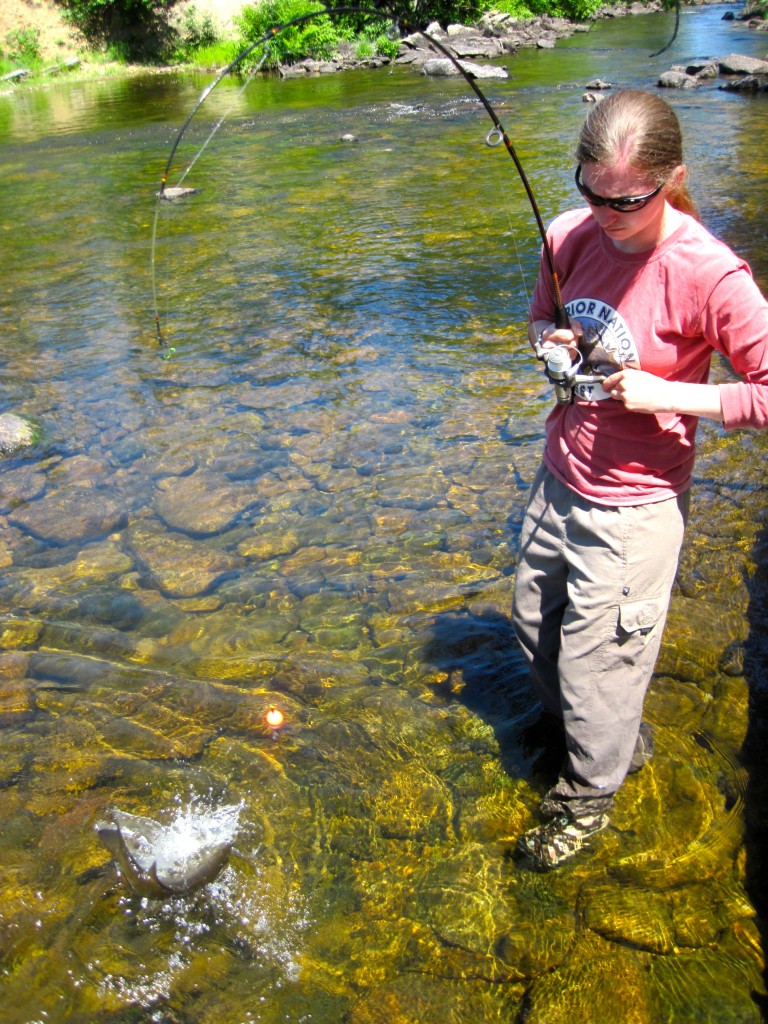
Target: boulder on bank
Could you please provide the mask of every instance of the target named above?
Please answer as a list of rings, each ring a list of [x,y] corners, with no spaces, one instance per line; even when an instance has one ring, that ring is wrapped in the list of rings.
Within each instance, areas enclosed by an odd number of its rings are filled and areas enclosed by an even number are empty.
[[[704,81],[725,76],[732,79],[719,87],[731,91],[768,92],[768,61],[738,54],[731,54],[721,58],[715,57],[683,67],[676,65],[660,76],[657,83],[659,87],[688,89],[695,88]]]
[[[553,48],[558,39],[568,37],[575,32],[588,29],[588,25],[579,25],[565,19],[545,15],[523,20],[498,12],[486,12],[473,26],[449,25],[445,30],[436,22],[431,23],[424,31],[437,42],[447,47],[459,58],[492,59],[514,53],[521,47]],[[443,72],[435,61],[450,61],[419,31],[402,38],[396,63],[422,70],[427,62],[439,70],[424,73],[431,74],[454,74],[457,70]],[[508,77],[495,74],[484,74],[475,77]]]
[[[502,67],[476,64],[465,60],[459,60],[460,67],[472,78],[478,79],[493,78],[501,78],[505,79],[509,77],[506,69]],[[454,63],[449,58],[433,58],[425,61],[422,68],[424,74],[430,76],[453,76],[461,73]]]
[[[627,6],[620,4],[602,9],[585,22],[573,22],[565,18],[543,15],[522,19],[494,10],[485,12],[474,25],[448,25],[445,29],[436,21],[428,24],[425,34],[448,48],[459,59],[478,59],[491,60],[516,52],[520,47],[554,48],[558,40],[580,32],[588,32],[595,19],[656,12],[664,9],[661,0],[650,0]],[[376,68],[391,64],[390,58],[379,55],[365,58],[357,58],[352,43],[342,43],[332,59],[320,61],[309,58],[278,69],[282,78],[294,78],[362,68]],[[399,51],[394,60],[396,64],[412,66],[414,70],[429,74],[453,74],[457,71],[440,70],[441,65],[433,62],[447,60],[444,53],[420,32],[414,32],[400,40]],[[474,77],[506,77],[496,73],[479,75]],[[426,62],[435,70],[423,71]]]

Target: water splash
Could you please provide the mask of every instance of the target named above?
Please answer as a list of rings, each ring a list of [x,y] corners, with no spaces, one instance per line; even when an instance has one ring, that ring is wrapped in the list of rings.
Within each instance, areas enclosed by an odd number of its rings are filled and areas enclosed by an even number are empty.
[[[297,981],[301,973],[300,956],[309,919],[303,896],[291,884],[284,870],[256,842],[247,853],[243,847],[236,852],[237,864],[230,863],[215,880],[194,893],[172,895],[163,900],[143,898],[127,891],[117,902],[122,914],[115,937],[122,961],[119,970],[106,969],[106,963],[92,962],[91,969],[101,977],[98,986],[101,996],[125,1005],[132,1003],[152,1010],[171,998],[189,970],[197,974],[203,959],[217,960],[223,948],[237,951],[237,963],[259,973],[269,989]],[[252,836],[244,836],[241,821],[244,803],[215,806],[210,800],[195,799],[187,803],[178,802],[171,820],[163,832],[160,855],[182,862],[203,844],[242,839],[244,848]]]
[[[201,801],[194,801],[176,808],[175,814],[167,828],[163,829],[154,845],[154,853],[158,860],[183,866],[199,849],[223,843],[232,843],[236,835],[243,803],[219,806]]]

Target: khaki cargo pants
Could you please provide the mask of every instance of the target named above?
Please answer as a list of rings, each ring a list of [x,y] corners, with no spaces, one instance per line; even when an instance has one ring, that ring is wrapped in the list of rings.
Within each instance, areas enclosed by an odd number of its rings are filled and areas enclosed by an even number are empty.
[[[513,625],[530,665],[533,683],[543,708],[564,721],[568,756],[566,766],[548,798],[564,802],[576,813],[607,809],[627,773],[637,740],[646,690],[657,658],[688,512],[689,494],[651,504],[613,507],[597,506],[565,487],[543,464],[535,480],[523,524],[513,603]]]

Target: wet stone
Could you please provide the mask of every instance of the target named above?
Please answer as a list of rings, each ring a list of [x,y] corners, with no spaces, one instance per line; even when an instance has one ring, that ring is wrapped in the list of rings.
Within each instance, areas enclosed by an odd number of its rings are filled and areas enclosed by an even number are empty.
[[[442,979],[426,975],[414,974],[405,970],[398,973],[396,980],[386,985],[367,987],[355,999],[349,1015],[349,1024],[419,1024],[423,1021],[468,1022],[475,1024],[495,1024],[499,1021],[514,1019],[510,1014],[518,1005],[522,992],[509,983],[498,985],[486,983],[468,971],[469,976],[473,978],[471,985],[461,987],[453,978]]]
[[[649,988],[646,964],[641,955],[617,949],[605,941],[587,936],[575,945],[566,963],[552,971],[537,978],[527,993],[525,1024],[572,1024],[575,1020],[583,1024],[605,1024],[609,1021],[620,1021],[624,1024],[654,1024],[658,1021]]]
[[[254,493],[267,516],[287,512],[293,510],[299,494],[312,491],[312,486],[302,473],[291,466],[262,474],[252,485]]]
[[[272,385],[254,386],[247,388],[241,388],[238,393],[239,404],[252,409],[266,411],[280,409],[282,413],[291,410],[295,410],[302,405],[315,402],[322,397],[322,385],[305,383],[282,383]]]
[[[132,465],[132,471],[150,478],[181,476],[191,473],[197,466],[196,456],[189,448],[178,442],[178,430],[174,427],[157,426],[153,425],[134,435],[134,440],[144,453],[141,459],[135,461]]]
[[[94,539],[107,535],[122,525],[125,519],[125,512],[122,503],[110,493],[86,486],[72,486],[49,492],[40,498],[14,510],[9,515],[9,521],[32,535],[55,545],[64,545],[74,542]]]
[[[281,527],[278,518],[271,521],[261,521],[253,533],[238,544],[237,551],[243,558],[253,561],[265,561],[278,556],[292,555],[298,548],[301,542],[297,533],[294,529]]]
[[[720,659],[719,666],[720,671],[729,676],[738,677],[744,675],[745,646],[744,641],[734,640],[726,646]]]
[[[252,485],[235,484],[217,474],[199,470],[188,476],[165,479],[159,482],[156,506],[159,515],[172,529],[198,536],[212,535],[228,530],[240,516],[257,503],[258,497]]]
[[[94,458],[84,454],[76,454],[62,460],[50,470],[50,477],[57,487],[80,485],[92,486],[103,480],[108,471],[107,463],[103,459]]]
[[[497,955],[523,978],[532,978],[545,974],[565,961],[574,942],[575,932],[572,912],[537,920],[521,919],[519,923],[498,939],[496,946]]]
[[[584,919],[587,926],[612,941],[656,953],[671,953],[675,947],[675,935],[669,898],[663,893],[626,886],[618,889],[614,887],[583,892]]]
[[[2,413],[0,417],[0,454],[6,455],[34,444],[39,434],[39,430],[29,420],[12,413]]]
[[[702,683],[711,687],[713,676],[717,673],[720,653],[730,641],[735,630],[742,629],[741,620],[730,611],[719,606],[716,602],[706,603],[702,601],[674,595],[669,608],[665,633],[656,667],[657,673]]]
[[[376,480],[377,505],[391,506],[422,511],[431,508],[444,501],[449,484],[444,475],[438,470],[420,469],[417,473],[406,466],[399,466],[389,474],[380,474]]]
[[[10,468],[0,472],[0,513],[6,513],[19,505],[33,501],[39,497],[45,489],[46,483],[45,475],[37,470],[34,466],[25,464]]]
[[[33,717],[35,711],[34,688],[31,681],[14,674],[10,676],[4,674],[9,669],[8,663],[0,660],[0,728],[8,726],[16,726]]]
[[[755,912],[744,892],[736,884],[729,889],[722,883],[711,881],[706,884],[690,885],[671,893],[671,909],[676,942],[679,947],[699,948],[714,945],[719,935],[732,925],[740,921],[749,922],[754,920]]]
[[[699,950],[673,957],[656,957],[651,961],[649,979],[657,1014],[668,1020],[740,1022],[738,1024],[760,1024],[764,1018],[752,994],[763,990],[759,974],[747,962],[739,962],[729,955],[709,950]]]
[[[405,770],[395,770],[382,780],[374,802],[373,816],[383,836],[390,838],[415,838],[428,842],[439,842],[446,839],[450,831],[450,823],[453,812],[453,804],[450,792],[438,777],[424,770],[412,766]]]
[[[32,619],[28,620],[21,619],[6,618],[0,621],[0,648],[7,650],[34,646],[43,632],[43,623]]]
[[[127,535],[127,542],[137,561],[144,569],[148,585],[155,586],[168,596],[175,598],[192,598],[204,595],[226,576],[242,565],[242,560],[221,550],[209,547],[199,541],[193,541],[184,535],[170,532],[149,523],[140,523],[131,528]]]
[[[76,558],[49,567],[19,570],[16,582],[15,600],[19,606],[34,606],[39,602],[54,603],[95,611],[101,602],[120,604],[119,599],[105,595],[100,599],[95,593],[81,598],[74,595],[97,583],[116,579],[133,568],[132,560],[115,541],[107,540],[84,546]]]
[[[167,706],[147,690],[111,694],[102,689],[97,700],[88,701],[77,692],[47,689],[37,691],[37,704],[56,720],[69,719],[87,721],[88,736],[81,738],[83,752],[95,749],[94,737],[98,736],[101,743],[114,752],[151,760],[198,757],[216,732],[205,724],[197,722]],[[86,788],[95,783],[100,771],[102,754],[85,753],[67,757],[67,751],[58,754],[62,774],[69,772],[69,782],[64,782],[59,778],[51,782],[65,789],[74,785]]]
[[[209,595],[204,597],[180,598],[175,600],[174,605],[184,612],[193,613],[200,613],[216,611],[222,606],[222,600],[216,595]]]

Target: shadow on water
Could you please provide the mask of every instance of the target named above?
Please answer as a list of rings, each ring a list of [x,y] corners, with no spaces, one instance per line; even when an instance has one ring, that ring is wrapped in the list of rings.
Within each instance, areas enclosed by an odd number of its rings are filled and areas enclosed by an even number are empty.
[[[539,707],[530,685],[528,666],[518,644],[510,618],[494,609],[477,611],[467,609],[439,614],[435,619],[425,651],[425,659],[448,676],[435,693],[447,700],[456,700],[492,728],[499,750],[499,759],[506,773],[513,779],[527,778],[549,784],[557,775],[563,752],[542,726],[539,717]]]
[[[746,797],[746,832],[745,836],[746,868],[745,886],[756,913],[763,949],[768,941],[768,891],[766,887],[766,872],[768,864],[768,527],[764,525],[757,536],[753,551],[756,567],[748,583],[749,593],[748,619],[749,633],[744,652],[744,671],[749,690],[749,711],[747,729],[741,756],[749,774]],[[756,994],[754,998],[761,1010],[764,1019],[768,1021],[768,997]],[[764,980],[768,981],[768,971],[764,970]]]

